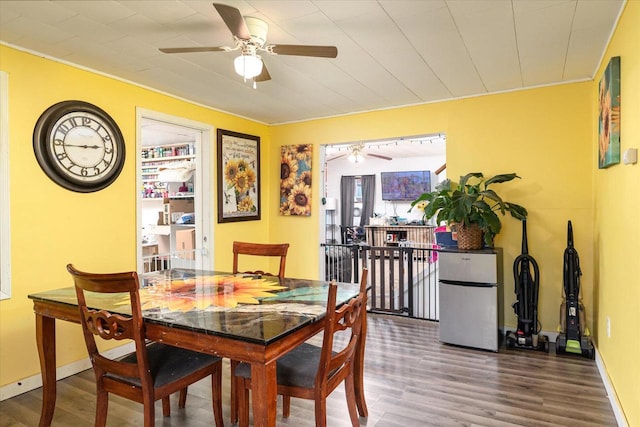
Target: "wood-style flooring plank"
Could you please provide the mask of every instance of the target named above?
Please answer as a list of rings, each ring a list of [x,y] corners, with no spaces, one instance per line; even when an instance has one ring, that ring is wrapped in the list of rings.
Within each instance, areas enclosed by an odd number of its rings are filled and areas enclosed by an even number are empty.
[[[362,426],[373,427],[471,426],[616,426],[615,418],[594,361],[577,356],[556,355],[553,349],[548,353],[502,348],[496,353],[441,344],[438,339],[438,323],[382,315],[370,314],[365,359],[365,391],[370,417],[360,420]],[[58,397],[52,426],[93,426],[95,406],[95,382],[92,369],[58,381]],[[201,427],[213,425],[210,380],[206,379],[190,387],[186,409],[178,409],[177,396],[172,396],[172,417],[163,418],[160,401],[156,405],[156,425],[166,427]],[[0,403],[0,427],[37,426],[42,399],[40,388]],[[142,424],[142,405],[114,396],[110,396],[107,426],[136,427]],[[279,426],[305,427],[314,425],[314,406],[312,401],[292,399],[291,417],[283,420],[279,403],[277,422]],[[332,427],[350,427],[344,387],[338,387],[327,401],[327,426]],[[228,363],[225,359],[223,370],[223,417],[230,426]],[[312,339],[315,345],[321,345],[321,335]]]

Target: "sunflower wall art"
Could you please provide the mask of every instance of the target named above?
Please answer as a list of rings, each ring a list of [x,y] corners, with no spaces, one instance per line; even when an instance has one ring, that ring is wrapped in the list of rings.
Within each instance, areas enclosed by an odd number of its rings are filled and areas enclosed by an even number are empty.
[[[598,141],[598,165],[600,169],[605,168],[620,162],[620,57],[612,57],[599,83],[599,92]]]
[[[217,186],[218,192],[218,223],[237,221],[259,220],[261,216],[260,201],[260,176],[259,172],[260,160],[260,141],[259,137],[218,129],[217,136],[218,162],[217,166],[218,170]]]
[[[311,216],[311,211],[312,155],[312,145],[308,144],[302,144],[298,145],[281,146],[280,215]]]

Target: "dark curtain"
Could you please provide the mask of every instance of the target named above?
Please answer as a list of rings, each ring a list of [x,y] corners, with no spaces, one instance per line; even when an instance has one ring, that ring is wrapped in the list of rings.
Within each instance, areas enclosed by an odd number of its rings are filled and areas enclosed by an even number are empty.
[[[369,219],[373,216],[374,212],[375,196],[375,175],[364,175],[361,177],[362,195],[362,212],[360,218],[360,226],[363,227],[369,224]]]
[[[353,226],[354,208],[355,182],[355,176],[341,176],[340,210],[341,226],[346,227]]]

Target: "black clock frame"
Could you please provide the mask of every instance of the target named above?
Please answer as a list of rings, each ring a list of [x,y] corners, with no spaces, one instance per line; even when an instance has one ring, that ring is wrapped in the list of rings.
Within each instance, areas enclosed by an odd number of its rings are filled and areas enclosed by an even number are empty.
[[[33,147],[35,156],[41,168],[50,179],[62,187],[75,192],[86,193],[102,190],[115,181],[121,172],[125,161],[125,145],[123,136],[117,124],[110,115],[100,108],[87,102],[74,100],[60,102],[49,107],[39,118],[34,129],[33,138]],[[114,167],[107,175],[96,181],[88,182],[76,180],[61,172],[59,164],[51,157],[52,153],[48,146],[53,126],[60,118],[67,114],[76,112],[92,114],[102,119],[109,127],[109,131],[114,137],[113,143],[118,146]]]

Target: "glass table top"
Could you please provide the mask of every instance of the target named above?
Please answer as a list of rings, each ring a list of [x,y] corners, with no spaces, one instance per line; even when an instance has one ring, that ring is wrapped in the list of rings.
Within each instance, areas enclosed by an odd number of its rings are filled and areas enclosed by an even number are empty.
[[[140,296],[145,322],[192,330],[202,333],[222,336],[265,345],[325,316],[329,282],[300,279],[281,279],[271,276],[237,275],[221,272],[202,271],[189,269],[172,269],[146,274],[140,277],[141,285]],[[87,304],[93,308],[99,308],[130,316],[128,294],[98,294],[87,292]],[[58,289],[29,295],[32,300],[77,305],[74,287]],[[356,296],[359,291],[359,284],[338,283],[337,306]]]

